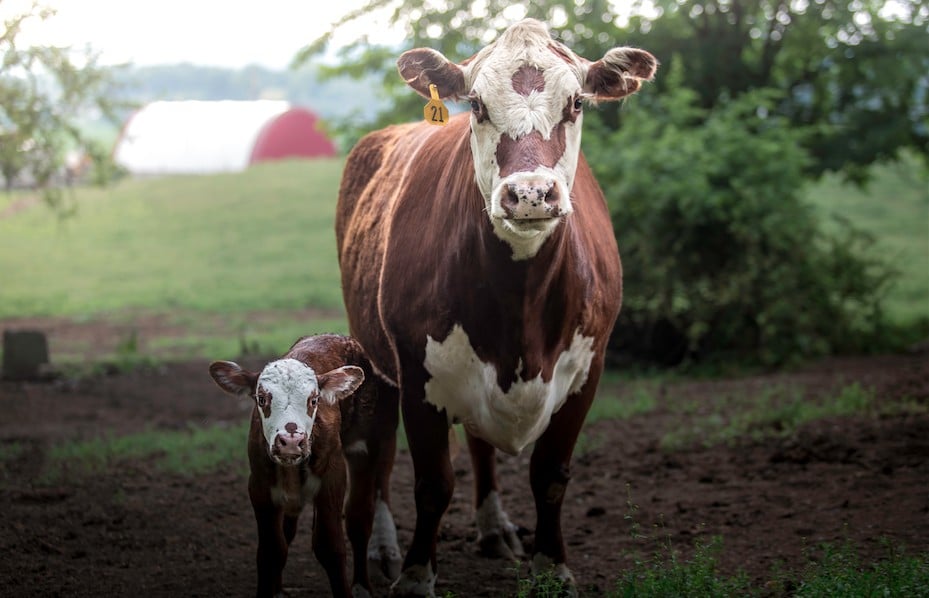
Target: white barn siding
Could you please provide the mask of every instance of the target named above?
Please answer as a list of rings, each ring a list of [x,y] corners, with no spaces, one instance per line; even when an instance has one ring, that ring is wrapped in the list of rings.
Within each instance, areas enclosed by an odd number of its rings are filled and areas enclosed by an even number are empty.
[[[180,174],[198,174],[241,171],[247,167],[256,140],[263,127],[291,108],[287,101],[260,100],[256,101],[161,101],[150,103],[138,111],[127,121],[114,149],[114,161],[135,175]]]

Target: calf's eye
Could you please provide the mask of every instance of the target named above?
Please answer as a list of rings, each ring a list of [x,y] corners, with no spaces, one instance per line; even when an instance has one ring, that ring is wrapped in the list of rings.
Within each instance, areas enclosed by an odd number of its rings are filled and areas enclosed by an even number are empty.
[[[576,111],[580,111],[583,107],[583,99],[579,96],[575,98],[574,103],[574,110]]]

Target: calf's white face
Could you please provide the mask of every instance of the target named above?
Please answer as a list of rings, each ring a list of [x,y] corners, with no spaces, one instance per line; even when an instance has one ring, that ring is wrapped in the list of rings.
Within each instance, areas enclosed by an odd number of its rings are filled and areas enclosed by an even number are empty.
[[[344,366],[320,375],[307,365],[297,359],[285,358],[270,363],[259,373],[248,372],[233,362],[222,361],[214,362],[210,367],[211,376],[218,385],[231,394],[252,396],[256,403],[268,454],[272,460],[281,465],[296,465],[311,455],[312,433],[320,400],[331,405],[350,395],[360,386],[364,379],[363,370],[354,366]]]
[[[611,49],[598,62],[587,61],[551,38],[543,23],[528,18],[506,30],[499,39],[459,65],[452,63],[432,49],[415,49],[402,54],[397,67],[408,84],[427,98],[430,84],[435,84],[442,98],[467,99],[471,106],[471,146],[476,182],[481,192],[495,233],[512,247],[514,260],[532,257],[562,219],[572,213],[571,192],[580,151],[583,102],[617,100],[638,90],[641,80],[653,77],[658,62],[644,50],[624,47]]]

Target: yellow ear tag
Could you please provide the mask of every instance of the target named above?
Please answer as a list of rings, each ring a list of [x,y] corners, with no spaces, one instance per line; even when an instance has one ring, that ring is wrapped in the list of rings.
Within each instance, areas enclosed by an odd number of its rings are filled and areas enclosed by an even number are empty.
[[[429,87],[431,98],[424,108],[424,120],[431,125],[444,126],[448,124],[449,114],[448,110],[440,98],[435,84],[430,84]]]

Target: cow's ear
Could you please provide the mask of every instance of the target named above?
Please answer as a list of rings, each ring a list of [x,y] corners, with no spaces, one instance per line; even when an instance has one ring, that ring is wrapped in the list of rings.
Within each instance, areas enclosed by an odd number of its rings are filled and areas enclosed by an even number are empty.
[[[598,101],[618,100],[639,90],[642,81],[652,79],[659,63],[654,56],[647,51],[628,47],[620,47],[609,50],[603,58],[589,65],[584,90]]]
[[[404,52],[399,58],[397,62],[398,71],[406,83],[424,97],[430,98],[429,84],[435,84],[439,95],[442,99],[463,97],[466,93],[464,74],[460,66],[450,61],[437,51],[429,48],[419,48]]]
[[[210,364],[209,369],[210,374],[215,383],[221,388],[227,392],[234,395],[243,396],[249,395],[254,392],[259,374],[245,370],[234,362],[226,361],[216,361]]]
[[[365,376],[361,368],[354,366],[343,366],[318,376],[318,383],[321,395],[328,403],[333,404],[349,396],[364,382]]]

